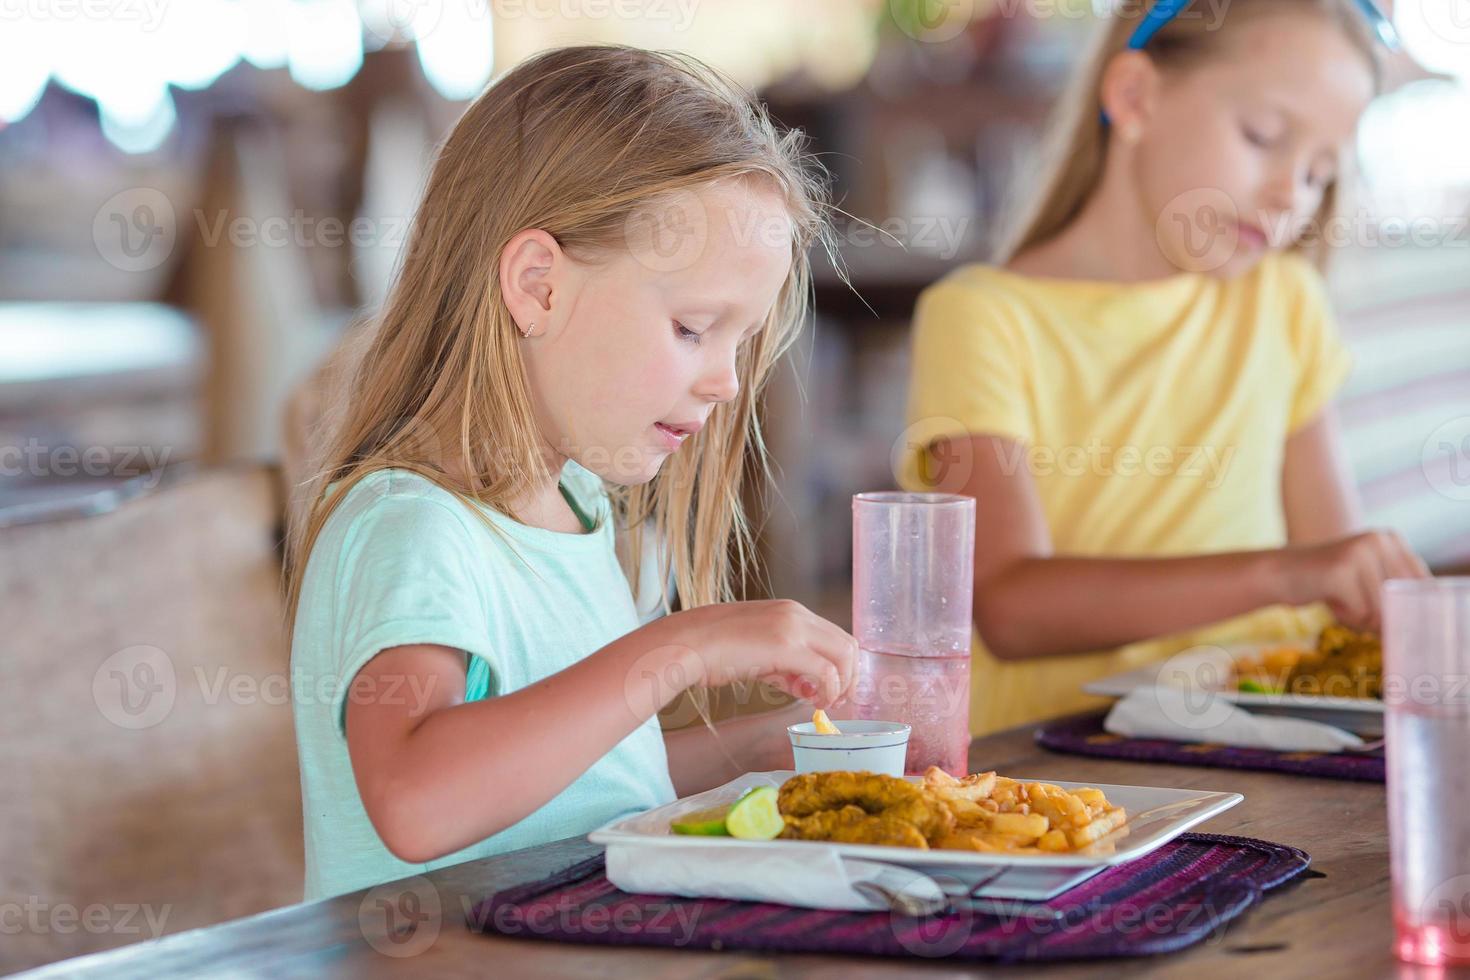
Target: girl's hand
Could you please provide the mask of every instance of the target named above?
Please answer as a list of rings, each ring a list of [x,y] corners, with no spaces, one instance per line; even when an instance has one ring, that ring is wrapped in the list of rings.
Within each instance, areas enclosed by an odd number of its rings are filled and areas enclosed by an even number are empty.
[[[794,601],[781,599],[714,604],[670,615],[650,625],[663,634],[659,640],[689,648],[698,685],[709,687],[750,679],[761,680],[793,696],[804,699],[820,707],[828,707],[848,692],[855,676],[857,644],[853,636]]]
[[[1428,568],[1395,532],[1378,530],[1366,532],[1326,543],[1284,549],[1284,601],[1296,605],[1325,600],[1336,619],[1351,628],[1376,632],[1381,630],[1381,588],[1389,578],[1429,578]]]

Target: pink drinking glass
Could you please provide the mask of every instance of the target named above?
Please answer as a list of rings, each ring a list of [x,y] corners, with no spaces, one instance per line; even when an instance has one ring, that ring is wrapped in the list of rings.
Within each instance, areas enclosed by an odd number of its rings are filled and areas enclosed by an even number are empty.
[[[970,738],[969,717],[970,661],[975,533],[975,499],[947,494],[883,492],[856,494],[853,500],[853,625],[861,650],[850,714],[861,719],[905,722],[912,727],[905,768],[907,773],[921,773],[932,764],[957,776],[966,773]]]
[[[1404,961],[1434,966],[1470,964],[1470,767],[1470,620],[1470,578],[1392,580],[1384,586],[1384,695],[1390,858],[1397,956]]]

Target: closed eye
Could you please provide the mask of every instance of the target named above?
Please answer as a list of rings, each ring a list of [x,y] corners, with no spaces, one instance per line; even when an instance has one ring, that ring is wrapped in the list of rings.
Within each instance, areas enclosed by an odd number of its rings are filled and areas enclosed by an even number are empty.
[[[694,344],[699,344],[702,338],[700,334],[688,328],[677,320],[673,321],[676,330],[676,334],[682,339],[690,342]]]
[[[1274,138],[1248,126],[1243,128],[1243,132],[1248,142],[1258,147],[1265,149],[1271,148],[1275,142]]]

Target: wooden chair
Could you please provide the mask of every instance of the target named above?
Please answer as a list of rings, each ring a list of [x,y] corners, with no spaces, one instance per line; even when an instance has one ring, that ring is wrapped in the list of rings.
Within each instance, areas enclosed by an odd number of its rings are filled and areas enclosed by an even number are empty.
[[[0,944],[0,973],[209,924],[300,901],[303,876],[300,795],[288,683],[288,646],[282,633],[278,551],[280,508],[277,475],[268,467],[214,470],[170,481],[103,514],[0,528],[0,753],[5,759],[0,797],[0,884],[7,935]]]

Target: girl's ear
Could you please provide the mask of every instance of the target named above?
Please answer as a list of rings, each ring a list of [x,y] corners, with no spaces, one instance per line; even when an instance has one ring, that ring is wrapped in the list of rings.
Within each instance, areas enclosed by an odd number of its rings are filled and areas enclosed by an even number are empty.
[[[513,235],[502,251],[499,262],[499,273],[502,297],[519,331],[526,337],[543,334],[550,325],[552,313],[567,259],[553,236],[540,229],[525,229]]]
[[[1143,51],[1126,50],[1113,57],[1105,69],[1101,81],[1099,95],[1101,107],[1114,131],[1127,143],[1137,142],[1146,132],[1153,118],[1161,84],[1160,73],[1150,57]]]

